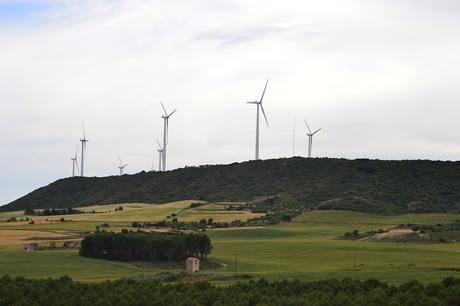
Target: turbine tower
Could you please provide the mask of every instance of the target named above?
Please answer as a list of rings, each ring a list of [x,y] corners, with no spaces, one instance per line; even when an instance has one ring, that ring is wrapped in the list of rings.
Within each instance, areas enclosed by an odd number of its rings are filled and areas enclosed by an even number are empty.
[[[123,164],[121,159],[119,155],[120,166],[118,166],[118,167],[120,171],[120,176],[124,174],[123,173],[124,168],[129,164]]]
[[[309,159],[310,157],[311,159],[312,149],[313,136],[323,128],[320,128],[314,132],[311,131],[307,122],[304,120],[305,123],[307,127],[308,131],[308,133],[306,134],[308,137],[308,151],[307,155]]]
[[[168,130],[169,118],[175,113],[177,109],[168,114],[162,102],[160,100],[160,103],[164,111],[164,115],[160,116],[164,121],[163,141],[162,152],[162,170],[166,172],[166,151],[168,140]]]
[[[259,158],[259,114],[261,109],[267,125],[268,126],[269,126],[267,118],[262,104],[264,96],[268,83],[268,79],[267,79],[262,95],[259,101],[257,101],[245,102],[248,104],[256,104],[257,106],[256,125],[256,135],[255,154],[255,159],[258,160]]]
[[[78,144],[76,149],[75,156],[71,157],[72,163],[72,177],[75,177],[76,169],[78,172],[77,152],[78,154]]]
[[[158,146],[157,152],[159,153],[159,166],[158,171],[162,171],[162,160],[163,150],[158,140],[156,138],[155,140]]]
[[[90,141],[87,139],[86,138],[84,124],[83,125],[83,137],[84,138],[80,139],[81,145],[81,169],[80,174],[83,178],[84,174],[84,163],[86,148],[86,143]]]

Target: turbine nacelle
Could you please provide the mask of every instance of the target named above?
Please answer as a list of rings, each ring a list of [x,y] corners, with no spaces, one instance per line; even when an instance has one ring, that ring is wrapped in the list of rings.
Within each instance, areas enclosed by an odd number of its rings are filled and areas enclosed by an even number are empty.
[[[313,136],[321,130],[322,128],[317,129],[316,131],[312,132],[306,120],[304,120],[305,123],[308,131],[309,132],[305,134],[308,136],[308,151],[307,155],[310,159],[312,152],[312,150]]]
[[[178,110],[176,109],[170,113],[168,113],[162,101],[160,101],[160,103],[165,114],[160,117],[164,120],[163,142],[163,146],[160,146],[158,142],[159,147],[162,151],[160,155],[161,167],[164,172],[166,169],[166,149],[168,142],[168,138],[169,118]]]
[[[255,104],[257,105],[256,134],[256,146],[255,159],[258,160],[259,158],[259,109],[261,109],[267,126],[269,126],[268,120],[266,116],[265,111],[263,107],[263,100],[269,80],[267,79],[265,86],[260,99],[259,101],[255,101],[245,102],[248,104]]]
[[[84,167],[85,159],[86,143],[90,141],[87,139],[86,138],[85,127],[83,122],[82,124],[83,134],[83,138],[80,139],[81,145],[82,143],[81,150],[81,168],[80,175],[83,176],[84,176]]]
[[[161,100],[160,103],[164,111],[164,115],[161,116],[161,118],[165,119],[169,119],[177,110],[178,109],[174,109],[171,113],[168,114],[165,107],[164,106]]]
[[[123,175],[123,172],[124,168],[129,164],[123,164],[123,163],[120,157],[119,158],[120,166],[118,166],[118,167],[120,171],[120,175]]]
[[[78,172],[78,164],[77,157],[79,146],[77,143],[76,152],[75,150],[75,155],[69,159],[72,161],[72,177],[75,177],[76,172]]]
[[[319,129],[312,133],[308,133],[305,135],[309,136],[313,136],[314,135],[322,129],[323,128],[319,128]]]

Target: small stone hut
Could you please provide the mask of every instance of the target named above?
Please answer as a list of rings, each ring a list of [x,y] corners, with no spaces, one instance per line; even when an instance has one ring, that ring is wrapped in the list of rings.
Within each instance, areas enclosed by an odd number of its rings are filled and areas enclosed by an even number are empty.
[[[194,257],[188,257],[186,260],[186,272],[189,273],[194,273],[199,271],[199,264],[200,262],[198,258]]]
[[[28,243],[23,245],[23,250],[27,252],[38,250],[38,248],[39,248],[37,243]]]

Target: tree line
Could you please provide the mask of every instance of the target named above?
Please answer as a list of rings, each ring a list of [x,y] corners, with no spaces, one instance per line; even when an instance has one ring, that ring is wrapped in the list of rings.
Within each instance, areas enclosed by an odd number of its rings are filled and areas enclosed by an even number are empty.
[[[126,279],[96,283],[73,282],[69,277],[62,277],[58,279],[28,279],[20,277],[14,279],[5,275],[0,280],[0,305],[28,306],[33,305],[90,306],[168,306],[172,305],[183,306],[238,306],[242,305],[253,306],[259,305],[264,306],[270,305],[277,306],[298,306],[302,305],[323,306],[333,305],[348,306],[393,306],[400,305],[427,306],[460,305],[460,279],[448,278],[438,283],[432,283],[425,285],[417,281],[410,281],[398,286],[375,280],[368,280],[336,279],[308,282],[282,280],[274,282],[269,282],[264,279],[253,281],[235,283],[229,286],[218,286],[205,282],[167,284],[156,281],[147,280],[142,282]]]
[[[81,210],[80,210],[69,207],[70,208],[65,208],[61,209],[57,208],[46,208],[42,210],[36,210],[32,208],[27,208],[23,211],[25,215],[40,216],[47,216],[58,215],[79,214],[83,214],[86,212]]]
[[[181,261],[190,256],[200,257],[202,259],[206,259],[212,248],[211,242],[208,236],[201,234],[181,234],[134,232],[122,233],[106,232],[102,231],[87,235],[81,242],[80,255],[88,257],[100,258],[112,260],[127,261],[146,261],[150,262],[157,261]]]

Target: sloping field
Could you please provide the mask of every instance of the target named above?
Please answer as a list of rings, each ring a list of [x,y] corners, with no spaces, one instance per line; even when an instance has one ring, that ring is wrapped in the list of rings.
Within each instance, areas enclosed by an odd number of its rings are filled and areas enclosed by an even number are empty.
[[[460,243],[432,244],[415,244],[384,242],[352,241],[337,239],[342,233],[356,229],[363,231],[391,228],[400,223],[447,222],[459,219],[459,215],[439,214],[427,214],[394,216],[382,216],[344,211],[311,211],[298,217],[291,223],[281,224],[276,226],[250,230],[214,231],[210,234],[215,247],[212,256],[227,263],[229,269],[233,269],[236,258],[238,255],[238,271],[274,279],[288,277],[311,280],[336,277],[375,278],[397,283],[416,278],[421,281],[437,280],[450,275],[460,275],[452,270],[460,268]]]
[[[382,216],[343,211],[310,211],[296,218],[293,222],[260,228],[246,228],[226,230],[208,230],[207,233],[211,238],[213,245],[211,259],[226,264],[225,268],[203,272],[212,273],[233,274],[237,257],[238,273],[271,279],[294,278],[305,280],[352,277],[353,278],[376,278],[394,283],[399,283],[412,279],[417,279],[423,282],[434,281],[449,276],[460,276],[455,270],[460,269],[460,243],[417,244],[367,241],[353,241],[338,239],[343,233],[357,229],[361,231],[391,228],[400,223],[435,222],[447,222],[456,220],[460,216],[445,214],[429,214],[393,216]],[[62,251],[42,251],[25,253],[20,251],[20,246],[2,246],[0,250],[0,271],[4,273],[34,277],[58,276],[66,274],[78,280],[100,280],[121,277],[138,277],[143,269],[146,276],[155,277],[162,271],[178,271],[182,269],[181,265],[171,266],[145,265],[142,269],[136,264],[122,263],[78,257],[76,250]],[[52,226],[94,224],[86,222],[70,222],[28,226]],[[110,222],[115,227],[124,223]]]
[[[110,205],[92,206],[79,208],[79,210],[87,211],[89,213],[81,214],[46,216],[27,216],[21,211],[0,213],[0,227],[6,225],[14,226],[15,223],[4,224],[8,218],[15,217],[19,219],[28,217],[39,223],[47,221],[58,221],[62,218],[75,222],[123,222],[127,223],[135,221],[148,221],[152,222],[165,220],[168,215],[176,214],[179,221],[199,221],[204,218],[208,219],[212,218],[217,222],[230,222],[238,219],[244,221],[248,219],[264,215],[259,213],[252,213],[248,211],[229,211],[224,209],[229,203],[215,203],[207,204],[194,208],[189,207],[193,203],[200,203],[200,201],[188,200],[162,204],[130,203],[124,204]],[[115,211],[118,207],[123,207],[123,211]],[[95,211],[95,213],[90,212]]]
[[[56,241],[68,240],[76,237],[75,234],[65,231],[58,231],[26,230],[10,230],[0,230],[0,246],[11,245],[15,245],[34,242],[40,241],[41,243],[45,242]]]
[[[378,224],[385,225],[395,225],[405,223],[430,223],[454,221],[460,219],[460,214],[429,213],[419,214],[386,215],[382,215],[350,211],[332,210],[318,210],[314,211],[310,211],[299,216],[294,219],[294,222],[299,223],[324,223],[347,224],[365,224],[374,225]]]

